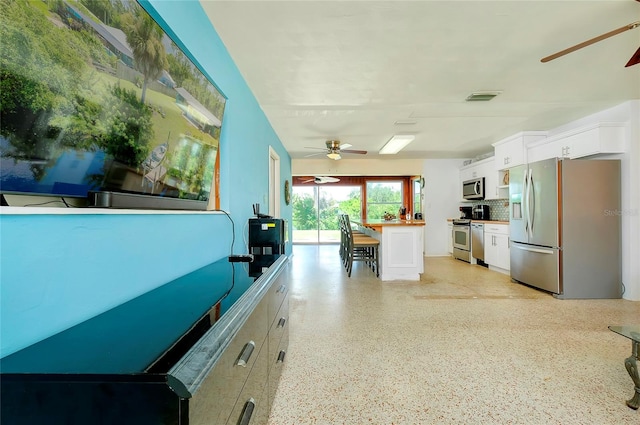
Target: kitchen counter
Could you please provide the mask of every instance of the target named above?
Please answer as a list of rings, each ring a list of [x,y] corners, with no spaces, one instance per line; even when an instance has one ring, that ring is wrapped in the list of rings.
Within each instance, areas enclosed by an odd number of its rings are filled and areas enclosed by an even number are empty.
[[[509,225],[510,223],[509,221],[495,220],[473,220],[472,218],[471,222],[474,223],[481,223],[498,224],[502,224]],[[459,218],[447,218],[447,222],[453,222],[453,220],[457,220]]]
[[[378,219],[376,220],[352,220],[352,222],[357,224],[361,226],[371,228],[377,231],[382,232],[383,227],[398,226],[425,226],[425,220],[388,220]]]
[[[474,220],[472,219],[471,223],[479,223],[498,224],[502,224],[509,225],[510,222],[509,221],[491,220]]]
[[[423,252],[425,220],[351,220],[352,223],[357,224],[364,233],[380,241],[379,253],[380,279],[385,281],[390,280],[420,280],[420,273],[424,273],[424,256]]]

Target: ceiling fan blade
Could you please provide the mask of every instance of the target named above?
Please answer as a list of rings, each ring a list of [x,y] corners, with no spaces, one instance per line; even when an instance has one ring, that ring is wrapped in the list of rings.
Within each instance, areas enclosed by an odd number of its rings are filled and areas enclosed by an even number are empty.
[[[348,143],[345,143],[340,145],[340,150],[343,151],[346,149],[347,149],[353,146],[354,145],[352,145]]]
[[[603,40],[621,33],[635,28],[640,26],[640,21],[637,21],[601,35],[588,40],[573,46],[541,59],[541,62],[545,63],[580,49]]]
[[[319,152],[317,153],[310,154],[303,156],[306,157],[310,157],[320,155],[326,154],[323,152]]]
[[[640,48],[638,48],[634,54],[632,56],[629,61],[625,66],[626,67],[632,66],[637,64],[640,63]]]
[[[367,151],[363,150],[347,150],[341,149],[340,152],[342,153],[359,154],[367,154]]]
[[[314,180],[317,184],[333,183],[338,182],[341,180],[339,179],[334,177],[326,176],[316,176]]]
[[[310,147],[304,147],[305,149],[320,150],[326,151],[326,148]]]

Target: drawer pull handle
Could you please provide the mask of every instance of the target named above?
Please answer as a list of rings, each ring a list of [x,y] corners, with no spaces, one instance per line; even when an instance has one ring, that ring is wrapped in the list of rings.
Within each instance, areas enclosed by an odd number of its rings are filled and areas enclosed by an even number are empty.
[[[286,353],[284,350],[281,350],[279,353],[277,360],[277,363],[281,363],[285,361],[284,360]]]
[[[246,367],[249,360],[255,348],[255,343],[252,341],[248,341],[250,342],[246,343],[236,363],[236,366],[239,366]]]
[[[245,404],[242,412],[238,422],[238,425],[247,425],[250,423],[251,419],[255,406],[255,400],[252,398],[248,399]]]
[[[280,328],[280,327],[284,327],[286,322],[286,319],[283,317],[282,316],[279,320],[277,327]]]
[[[286,290],[286,285],[282,284],[284,285],[282,285],[278,288],[277,293],[284,293]]]

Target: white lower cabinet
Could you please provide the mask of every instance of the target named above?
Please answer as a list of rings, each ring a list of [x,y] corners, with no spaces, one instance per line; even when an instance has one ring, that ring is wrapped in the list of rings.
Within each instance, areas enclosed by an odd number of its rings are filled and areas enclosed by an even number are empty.
[[[510,268],[510,251],[509,226],[504,224],[485,224],[484,229],[484,249],[485,261],[491,268],[495,268],[499,271],[507,272]]]
[[[449,222],[447,227],[448,231],[447,244],[447,249],[449,254],[453,254],[453,224]]]

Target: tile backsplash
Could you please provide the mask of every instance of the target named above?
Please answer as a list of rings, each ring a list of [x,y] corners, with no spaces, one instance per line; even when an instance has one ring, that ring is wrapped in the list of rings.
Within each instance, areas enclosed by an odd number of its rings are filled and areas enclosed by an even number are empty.
[[[489,205],[490,211],[490,216],[491,220],[505,221],[509,221],[509,215],[508,200],[504,199],[500,199],[498,200],[490,200],[476,201],[471,204],[475,207],[477,205]]]

